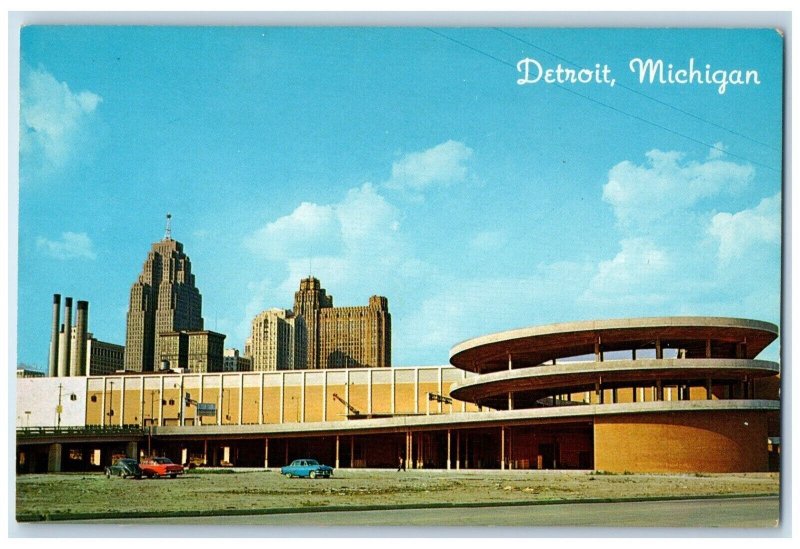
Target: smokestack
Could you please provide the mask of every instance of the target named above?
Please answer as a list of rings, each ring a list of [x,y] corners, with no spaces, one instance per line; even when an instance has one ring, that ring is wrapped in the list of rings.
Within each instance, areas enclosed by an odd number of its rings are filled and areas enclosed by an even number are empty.
[[[51,330],[51,335],[49,356],[48,363],[48,373],[49,377],[56,377],[58,373],[59,341],[60,308],[61,302],[61,294],[54,294],[53,299],[53,312]]]
[[[88,320],[88,301],[77,301],[76,332],[76,337],[75,362],[71,366],[70,376],[83,376],[87,375],[86,368],[86,347]]]
[[[67,377],[70,373],[70,359],[72,323],[72,298],[68,296],[65,300],[65,310],[63,336],[62,345],[59,354],[59,364],[58,373],[59,377]]]

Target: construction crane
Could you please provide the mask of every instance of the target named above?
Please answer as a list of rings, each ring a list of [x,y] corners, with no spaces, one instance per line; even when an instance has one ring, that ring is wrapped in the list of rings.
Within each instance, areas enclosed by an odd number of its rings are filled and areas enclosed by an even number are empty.
[[[360,411],[351,405],[350,406],[349,402],[339,396],[337,393],[333,393],[333,399],[337,400],[346,406],[352,415],[359,416],[361,415]]]

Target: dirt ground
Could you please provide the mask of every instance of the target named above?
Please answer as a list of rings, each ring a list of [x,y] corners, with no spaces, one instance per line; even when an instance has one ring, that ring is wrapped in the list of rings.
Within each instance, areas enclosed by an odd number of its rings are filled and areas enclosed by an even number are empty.
[[[20,521],[39,520],[47,516],[119,513],[126,516],[138,513],[179,513],[253,511],[268,509],[281,509],[470,503],[524,502],[608,498],[779,494],[779,475],[775,473],[672,475],[610,474],[551,471],[446,471],[338,470],[332,479],[287,479],[274,470],[238,470],[229,474],[211,474],[192,471],[176,479],[109,479],[98,473],[23,475],[16,478],[16,515]]]

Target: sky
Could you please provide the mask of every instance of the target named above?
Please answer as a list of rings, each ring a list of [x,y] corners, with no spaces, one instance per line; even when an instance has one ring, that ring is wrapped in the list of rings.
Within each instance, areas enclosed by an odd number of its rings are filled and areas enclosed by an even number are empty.
[[[203,299],[204,327],[227,334],[226,347],[242,348],[254,315],[270,307],[291,308],[300,279],[312,273],[340,306],[366,305],[371,294],[387,296],[392,317],[393,366],[447,364],[450,347],[465,339],[512,328],[575,320],[676,315],[733,316],[780,323],[783,38],[771,29],[709,29],[134,27],[29,26],[22,29],[20,70],[18,362],[46,370],[53,293],[89,301],[89,331],[101,340],[124,344],[128,298],[152,243],[163,238],[167,211],[172,215],[172,237],[184,244]],[[661,60],[679,70],[693,61],[698,70],[758,70],[758,84],[651,84],[629,69],[631,58]],[[519,61],[533,58],[544,69],[607,66],[615,86],[600,81],[520,84]],[[761,355],[777,360],[778,342]]]

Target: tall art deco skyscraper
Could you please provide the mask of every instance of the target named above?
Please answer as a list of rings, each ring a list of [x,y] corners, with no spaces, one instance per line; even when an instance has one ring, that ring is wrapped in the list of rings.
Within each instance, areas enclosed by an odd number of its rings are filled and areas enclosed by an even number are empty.
[[[183,250],[183,244],[171,238],[170,223],[171,217],[168,213],[166,234],[162,240],[153,244],[137,281],[132,285],[127,320],[125,355],[125,369],[135,371],[153,371],[158,369],[158,362],[161,355],[159,347],[159,334],[184,330],[203,330],[202,297],[195,285],[195,278],[191,271],[191,262]]]

